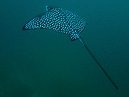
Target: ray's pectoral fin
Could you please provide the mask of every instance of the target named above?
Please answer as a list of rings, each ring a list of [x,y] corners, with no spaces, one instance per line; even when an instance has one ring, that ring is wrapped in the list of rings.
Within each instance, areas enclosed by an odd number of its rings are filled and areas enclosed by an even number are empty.
[[[41,27],[40,25],[40,21],[41,21],[40,17],[36,16],[38,17],[35,17],[29,21],[23,26],[23,30],[32,30],[37,29]]]
[[[40,28],[46,28],[45,22],[46,23],[44,19],[44,17],[46,13],[47,12],[45,12],[41,14],[36,16],[31,19],[25,24],[24,25],[22,29],[23,31],[28,30],[32,30]]]

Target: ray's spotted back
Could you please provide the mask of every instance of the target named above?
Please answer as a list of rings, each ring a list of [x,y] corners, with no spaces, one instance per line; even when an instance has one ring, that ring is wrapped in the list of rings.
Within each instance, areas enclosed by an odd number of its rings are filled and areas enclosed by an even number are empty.
[[[80,36],[80,32],[84,30],[86,22],[85,24],[85,20],[76,14],[72,13],[71,11],[65,10],[61,8],[56,7],[52,7],[46,6],[46,12],[44,12],[44,13],[37,16],[33,18],[24,25],[23,30],[31,30],[35,29],[42,28],[52,29],[58,32],[61,32],[69,35],[71,39],[71,40],[75,40],[79,38]]]

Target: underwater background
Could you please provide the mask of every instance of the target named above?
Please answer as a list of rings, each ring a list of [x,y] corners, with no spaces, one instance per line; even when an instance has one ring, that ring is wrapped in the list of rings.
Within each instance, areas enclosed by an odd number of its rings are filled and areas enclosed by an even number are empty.
[[[19,0],[1,0],[0,3],[0,68],[0,97],[129,97],[129,0]],[[87,43],[90,48],[94,54],[118,86],[120,90],[116,90],[100,69],[96,64],[84,47],[78,40],[74,41],[70,41],[69,37],[65,35],[52,30],[44,29],[37,30],[23,31],[22,30],[23,25],[31,18],[37,15],[46,11],[45,8],[46,5],[55,6],[63,8],[71,11],[76,13],[82,17],[84,17],[88,25],[82,33],[81,31],[81,35]]]

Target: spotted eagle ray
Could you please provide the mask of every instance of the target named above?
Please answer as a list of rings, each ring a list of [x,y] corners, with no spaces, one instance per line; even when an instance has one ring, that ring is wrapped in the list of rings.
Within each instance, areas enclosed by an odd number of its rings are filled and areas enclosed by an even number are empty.
[[[96,63],[105,75],[116,89],[120,89],[119,88],[109,75],[106,71],[102,66],[95,56],[89,48],[86,42],[85,43],[80,34],[80,32],[82,32],[83,31],[86,25],[86,24],[85,20],[76,14],[68,10],[64,10],[64,9],[56,7],[46,6],[46,11],[43,13],[35,17],[30,20],[23,26],[23,30],[30,30],[42,28],[44,29],[48,28],[46,29],[52,29],[58,32],[60,32],[66,34],[70,37],[71,41],[73,41],[79,39],[79,40],[84,46],[91,56]]]

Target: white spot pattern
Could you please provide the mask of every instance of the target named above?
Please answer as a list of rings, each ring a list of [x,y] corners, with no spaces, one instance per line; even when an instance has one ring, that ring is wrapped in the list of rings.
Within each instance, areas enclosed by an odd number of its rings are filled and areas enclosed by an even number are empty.
[[[63,8],[52,8],[50,9],[46,12],[40,15],[35,17],[26,23],[23,28],[25,30],[30,30],[40,28],[46,28],[55,30],[55,31],[64,33],[69,35],[71,39],[71,40],[75,40],[79,38],[80,32],[83,31],[84,27],[85,29],[85,22],[82,18],[75,14],[70,11],[62,9]]]

